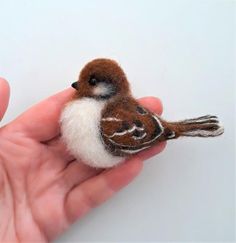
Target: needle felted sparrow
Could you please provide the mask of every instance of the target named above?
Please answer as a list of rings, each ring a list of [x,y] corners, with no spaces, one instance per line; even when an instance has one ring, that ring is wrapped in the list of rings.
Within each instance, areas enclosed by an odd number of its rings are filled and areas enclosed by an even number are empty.
[[[208,115],[192,119],[188,119],[176,122],[168,122],[158,116],[140,105],[133,97],[130,90],[128,81],[125,74],[119,65],[115,61],[108,59],[95,59],[87,64],[81,71],[78,81],[72,84],[72,87],[76,89],[76,93],[73,99],[66,106],[61,115],[61,128],[62,136],[69,150],[76,158],[93,167],[102,168],[106,168],[114,166],[123,161],[128,157],[149,148],[155,144],[162,141],[177,138],[181,136],[202,137],[212,137],[217,136],[223,133],[223,128],[219,126],[219,122],[216,116]]]

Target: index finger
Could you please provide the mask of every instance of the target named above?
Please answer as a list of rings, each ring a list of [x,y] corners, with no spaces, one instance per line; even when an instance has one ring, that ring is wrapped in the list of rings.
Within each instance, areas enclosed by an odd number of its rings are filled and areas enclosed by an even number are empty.
[[[46,141],[51,139],[58,135],[60,130],[59,122],[59,118],[62,110],[64,106],[72,97],[75,92],[72,88],[69,88],[56,94],[48,98],[33,106],[26,111],[13,121],[14,125],[17,129],[22,131],[28,135],[28,136],[33,138],[39,141]]]
[[[8,83],[5,79],[1,78],[0,79],[0,97],[1,101],[0,106],[0,122],[3,117],[7,108],[9,100],[10,88]]]
[[[65,105],[72,97],[75,92],[73,88],[69,88],[57,94],[52,96],[41,102],[35,105],[25,112],[19,117],[14,121],[27,135],[37,140],[42,142],[50,140],[57,136],[60,132],[60,127],[59,120],[61,112]],[[160,115],[162,111],[162,105],[160,99],[152,97],[144,97],[139,100],[140,103],[147,108]]]

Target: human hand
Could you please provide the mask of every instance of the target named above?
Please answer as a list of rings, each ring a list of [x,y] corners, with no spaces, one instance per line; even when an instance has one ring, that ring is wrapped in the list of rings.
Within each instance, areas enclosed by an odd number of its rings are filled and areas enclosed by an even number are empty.
[[[36,241],[47,242],[53,239],[66,230],[74,221],[79,219],[95,207],[101,204],[134,179],[141,171],[144,160],[162,151],[166,143],[162,143],[132,158],[128,161],[114,168],[106,170],[100,170],[88,167],[82,163],[75,160],[67,151],[64,144],[60,141],[60,129],[58,121],[62,107],[70,98],[74,92],[72,87],[43,101],[29,109],[13,121],[0,129],[0,242],[31,242]],[[0,121],[3,116],[7,107],[9,95],[9,88],[7,82],[0,78]],[[162,106],[159,100],[151,97],[140,99],[140,103],[159,115],[162,111]]]

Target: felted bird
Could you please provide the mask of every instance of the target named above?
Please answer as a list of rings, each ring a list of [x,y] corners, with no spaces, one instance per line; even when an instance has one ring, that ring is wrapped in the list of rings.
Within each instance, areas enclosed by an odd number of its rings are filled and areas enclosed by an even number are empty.
[[[93,167],[102,168],[112,167],[120,163],[130,156],[138,153],[162,141],[166,140],[175,139],[181,136],[194,137],[214,137],[222,134],[224,130],[220,125],[217,117],[210,115],[174,122],[169,122],[140,105],[136,99],[131,94],[129,83],[123,70],[114,60],[100,58],[93,60],[86,65],[80,73],[78,81],[74,82],[72,86],[76,91],[74,97],[65,107],[61,115],[61,129],[62,137],[72,155],[76,158]]]

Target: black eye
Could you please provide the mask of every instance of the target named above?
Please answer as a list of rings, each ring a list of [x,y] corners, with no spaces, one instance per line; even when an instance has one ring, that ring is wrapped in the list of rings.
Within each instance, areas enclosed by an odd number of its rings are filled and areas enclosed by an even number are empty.
[[[93,86],[95,86],[98,82],[99,81],[95,78],[93,77],[89,79],[89,84]]]

